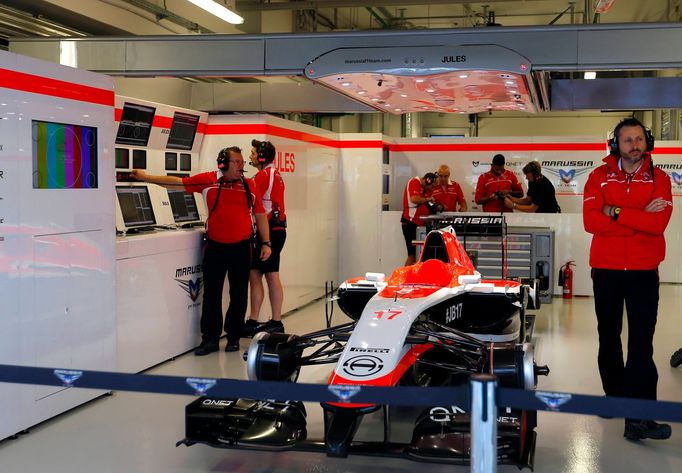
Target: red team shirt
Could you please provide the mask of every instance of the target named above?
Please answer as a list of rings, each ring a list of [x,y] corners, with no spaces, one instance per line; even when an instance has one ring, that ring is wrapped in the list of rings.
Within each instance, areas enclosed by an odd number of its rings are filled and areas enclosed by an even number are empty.
[[[207,222],[207,230],[210,240],[222,243],[236,243],[250,238],[252,233],[252,219],[244,187],[241,180],[223,183],[220,193],[220,200],[213,212],[214,205],[218,194],[219,180],[222,176],[222,171],[201,173],[193,176],[182,178],[187,192],[202,192],[209,214]],[[253,206],[253,213],[265,213],[262,200],[256,191],[256,184],[253,180],[246,178],[247,184],[251,192]]]
[[[409,180],[404,192],[403,203],[403,218],[412,222],[418,225],[426,225],[420,218],[429,214],[428,207],[424,204],[413,204],[410,200],[408,196],[416,196],[427,197],[431,196],[431,191],[425,193],[422,187],[420,178],[417,176]]]
[[[523,189],[516,176],[511,170],[506,170],[498,177],[490,171],[480,175],[477,184],[475,196],[475,202],[498,191],[516,191],[523,192]],[[512,212],[512,209],[508,209],[504,204],[504,200],[494,199],[482,205],[483,212]]]
[[[464,204],[465,200],[462,190],[459,184],[449,180],[447,186],[442,186],[435,184],[432,191],[432,195],[435,201],[443,207],[445,211],[456,211],[458,202],[460,207]]]
[[[281,221],[286,221],[284,201],[284,192],[285,188],[283,179],[280,173],[274,166],[274,164],[270,164],[258,172],[254,178],[259,193],[262,197],[264,209],[267,214],[268,219],[272,219],[272,210],[279,207]]]

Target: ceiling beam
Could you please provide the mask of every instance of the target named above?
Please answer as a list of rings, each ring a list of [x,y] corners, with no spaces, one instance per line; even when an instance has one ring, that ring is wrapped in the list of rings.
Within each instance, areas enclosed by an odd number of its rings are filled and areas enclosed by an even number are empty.
[[[247,0],[237,0],[235,8],[238,12],[261,11],[292,10],[300,10],[334,8],[373,7],[388,6],[418,6],[424,4],[418,0],[371,0],[370,2],[359,0],[306,0],[291,2],[287,1],[283,2],[272,2],[264,3],[259,1]],[[428,5],[454,5],[459,4],[464,5],[486,3],[479,0],[428,0]],[[519,0],[495,0],[490,3],[519,3]],[[545,0],[522,0],[528,2],[544,1]]]

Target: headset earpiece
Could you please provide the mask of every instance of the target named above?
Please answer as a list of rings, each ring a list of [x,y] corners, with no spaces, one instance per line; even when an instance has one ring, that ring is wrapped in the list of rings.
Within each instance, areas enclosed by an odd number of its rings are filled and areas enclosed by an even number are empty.
[[[610,154],[620,157],[618,142],[618,137],[621,129],[625,126],[640,126],[644,131],[646,146],[645,152],[653,152],[655,140],[652,131],[641,123],[640,121],[634,118],[626,118],[619,123],[614,130],[611,138],[609,139],[608,144]]]
[[[257,148],[257,159],[259,163],[263,164],[267,162],[268,160],[266,156],[267,145],[268,141],[262,141]]]
[[[228,149],[222,149],[219,153],[217,159],[217,165],[218,169],[222,171],[227,169],[229,166],[229,154],[227,150]]]

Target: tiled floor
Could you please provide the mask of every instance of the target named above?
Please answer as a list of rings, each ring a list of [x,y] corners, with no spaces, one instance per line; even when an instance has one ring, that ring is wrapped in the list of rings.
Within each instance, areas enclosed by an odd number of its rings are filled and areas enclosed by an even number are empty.
[[[36,427],[16,440],[6,440],[0,443],[0,473],[43,472],[58,473],[105,472],[259,472],[358,473],[379,467],[382,471],[412,472],[416,469],[432,472],[466,472],[469,468],[444,465],[421,465],[409,461],[368,457],[350,457],[346,459],[332,459],[320,454],[295,452],[277,453],[222,450],[201,445],[176,447],[174,443],[184,435],[184,408],[193,398],[119,392],[110,397],[103,398]],[[623,419],[606,420],[596,417],[540,412],[538,423],[538,443],[535,458],[535,472],[593,473],[608,472],[682,472],[682,425],[673,425],[673,437],[665,441],[628,442],[622,438]],[[542,307],[538,314],[535,331],[536,357],[539,364],[548,364],[553,372],[540,380],[539,389],[590,394],[602,394],[596,364],[597,342],[592,298],[576,298],[570,301],[557,300]],[[682,368],[674,369],[669,366],[670,355],[682,345],[682,327],[678,308],[682,299],[682,286],[662,286],[655,356],[659,371],[659,399],[681,401],[682,385]],[[186,354],[155,369],[153,373],[215,377],[245,377],[245,368],[240,353],[221,352],[201,358]],[[287,333],[303,333],[324,326],[324,311],[321,303],[316,303],[286,316]],[[308,382],[325,382],[329,370],[319,367],[301,373],[301,380]],[[500,467],[500,471],[515,472],[515,467]],[[345,317],[337,311],[337,322]]]

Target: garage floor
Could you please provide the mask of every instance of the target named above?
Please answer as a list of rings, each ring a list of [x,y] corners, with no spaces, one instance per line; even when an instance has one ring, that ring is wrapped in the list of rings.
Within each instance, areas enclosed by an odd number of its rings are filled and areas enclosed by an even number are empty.
[[[421,467],[410,461],[364,457],[333,459],[314,453],[269,453],[213,449],[202,445],[175,447],[175,442],[184,436],[184,407],[194,398],[182,396],[142,394],[117,392],[37,426],[17,439],[0,442],[0,471],[4,473],[48,471],[52,473],[107,472],[127,473],[140,472],[258,472],[361,473],[378,466],[382,471],[412,472]],[[643,471],[661,473],[682,471],[682,425],[673,425],[673,434],[670,440],[632,443],[623,439],[623,420],[541,412],[538,421],[538,443],[535,458],[535,472],[595,473]],[[540,380],[538,389],[590,394],[602,394],[596,363],[597,341],[592,298],[576,298],[570,301],[556,300],[551,304],[545,304],[538,313],[535,331],[536,357],[538,364],[548,364],[553,372]],[[659,400],[681,401],[682,368],[674,369],[669,366],[670,355],[682,345],[682,327],[679,310],[682,299],[682,286],[664,285],[661,290],[661,301],[655,345],[655,355],[659,373]],[[188,354],[155,368],[151,373],[203,377],[245,377],[245,366],[240,353],[221,352],[201,358]],[[317,302],[290,314],[284,319],[288,333],[302,333],[322,327],[324,323],[323,303]],[[329,370],[318,367],[301,373],[301,381],[325,383]],[[428,472],[466,472],[470,468],[444,465],[428,465]],[[309,421],[317,420],[319,406],[309,405]],[[497,470],[508,472],[517,471],[515,467],[505,466]],[[339,323],[346,318],[337,310],[335,320]],[[248,341],[243,339],[241,348],[247,348]]]

